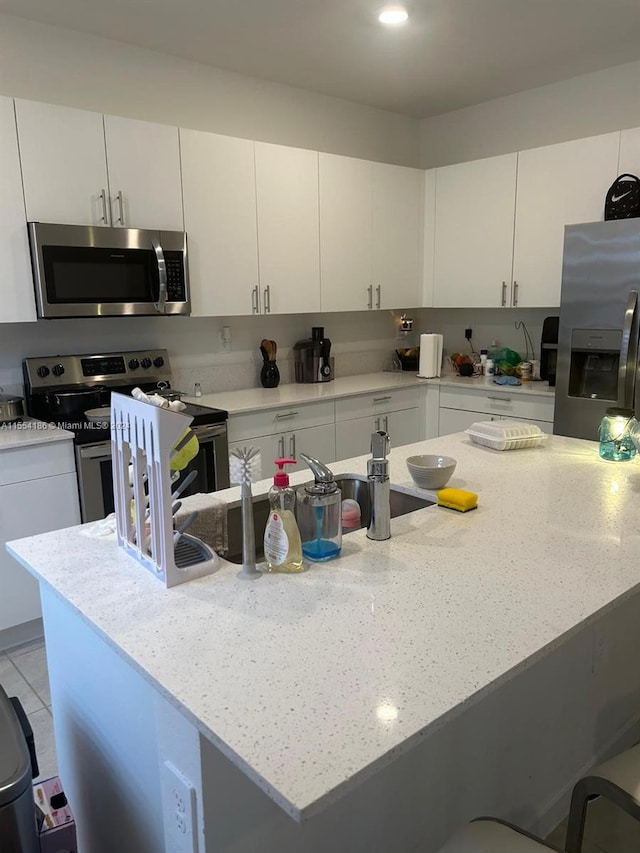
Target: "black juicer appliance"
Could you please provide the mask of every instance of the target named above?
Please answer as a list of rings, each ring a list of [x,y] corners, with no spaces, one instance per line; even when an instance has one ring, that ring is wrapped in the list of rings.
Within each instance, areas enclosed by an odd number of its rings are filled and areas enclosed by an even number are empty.
[[[166,349],[42,357],[24,359],[23,368],[27,409],[30,416],[48,422],[52,422],[73,432],[82,522],[101,519],[114,510],[111,452],[110,393],[114,391],[128,395],[135,386],[148,393],[160,391],[163,396],[179,398],[184,394],[171,389],[171,369]],[[198,454],[181,473],[181,478],[196,470],[196,477],[184,492],[185,496],[199,492],[210,492],[229,487],[227,424],[228,413],[222,410],[186,402],[184,412],[193,418],[191,428],[198,438],[200,449]]]
[[[294,356],[295,378],[296,383],[308,383],[327,382],[334,379],[334,358],[330,356],[331,342],[324,334],[324,327],[312,327],[312,338],[299,341],[293,346]]]

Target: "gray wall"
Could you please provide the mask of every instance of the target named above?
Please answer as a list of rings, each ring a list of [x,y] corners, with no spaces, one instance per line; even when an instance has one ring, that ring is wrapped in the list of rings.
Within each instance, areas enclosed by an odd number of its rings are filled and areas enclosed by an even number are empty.
[[[509,96],[423,120],[420,128],[421,166],[426,168],[471,160],[535,147],[640,125],[640,62],[634,62]]]
[[[417,167],[419,159],[419,122],[415,119],[280,84],[263,81],[117,42],[0,14],[0,94],[9,95],[260,140]]]

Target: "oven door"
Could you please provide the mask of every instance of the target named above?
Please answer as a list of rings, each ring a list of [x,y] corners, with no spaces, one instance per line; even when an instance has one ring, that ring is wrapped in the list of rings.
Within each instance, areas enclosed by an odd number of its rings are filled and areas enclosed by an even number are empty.
[[[175,314],[189,314],[190,308],[186,259],[186,235],[182,232],[162,232],[153,230],[29,223],[32,260],[39,316],[46,318],[122,315]]]
[[[76,446],[76,462],[80,500],[81,517],[83,523],[102,519],[114,511],[113,482],[111,448],[111,441],[105,441],[100,443]]]
[[[226,423],[212,425],[191,427],[199,442],[199,452],[181,473],[181,480],[192,471],[196,471],[197,475],[193,481],[183,493],[183,496],[200,493],[206,493],[228,488],[230,484],[229,475],[227,429]]]

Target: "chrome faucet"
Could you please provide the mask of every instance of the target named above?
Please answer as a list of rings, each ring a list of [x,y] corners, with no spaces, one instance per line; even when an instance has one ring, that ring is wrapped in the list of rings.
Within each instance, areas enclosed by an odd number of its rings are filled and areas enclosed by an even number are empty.
[[[387,455],[390,449],[390,437],[385,431],[375,431],[371,437],[371,448],[372,458],[367,461],[367,470],[371,511],[370,520],[367,532],[367,538],[374,540],[385,540],[390,538],[390,486]]]

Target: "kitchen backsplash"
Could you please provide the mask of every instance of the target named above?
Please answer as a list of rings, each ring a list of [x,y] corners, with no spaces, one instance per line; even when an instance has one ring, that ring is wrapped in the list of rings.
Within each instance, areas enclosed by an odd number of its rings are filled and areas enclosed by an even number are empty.
[[[70,320],[40,321],[34,324],[5,324],[0,335],[0,384],[7,392],[22,393],[22,358],[29,356],[91,352],[95,353],[161,347],[167,348],[171,357],[175,386],[189,392],[200,381],[203,393],[258,387],[261,358],[258,348],[262,337],[273,339],[278,343],[278,361],[282,384],[293,382],[293,343],[310,336],[312,326],[324,326],[326,335],[331,339],[337,377],[381,371],[395,347],[416,345],[420,332],[433,331],[443,333],[446,352],[467,351],[468,345],[464,337],[465,327],[473,328],[473,343],[476,351],[496,340],[500,346],[508,346],[524,354],[523,332],[515,328],[515,321],[525,321],[538,356],[541,328],[545,316],[558,313],[558,309],[441,309],[425,308],[406,311],[414,320],[414,336],[405,340],[397,332],[401,311],[390,311],[219,318],[105,318],[94,320]],[[223,352],[219,336],[223,326],[230,326],[232,352]]]

